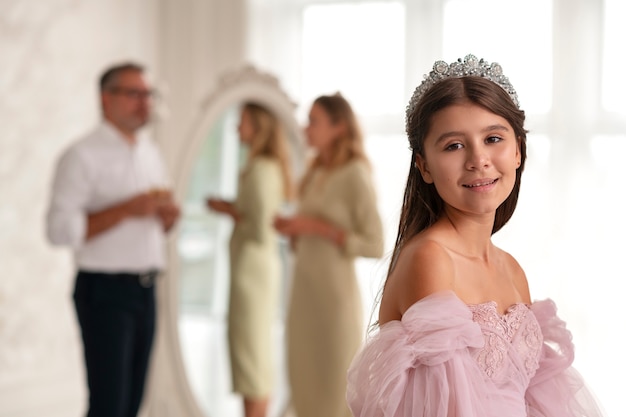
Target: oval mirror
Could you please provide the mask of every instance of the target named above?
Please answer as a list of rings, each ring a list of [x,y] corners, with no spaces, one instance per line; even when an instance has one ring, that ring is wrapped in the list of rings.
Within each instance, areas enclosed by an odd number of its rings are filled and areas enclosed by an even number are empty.
[[[232,392],[227,331],[227,323],[229,288],[229,261],[228,245],[233,223],[225,216],[212,213],[206,207],[206,197],[213,196],[228,199],[235,198],[239,173],[243,157],[237,130],[241,106],[244,102],[255,102],[267,108],[282,121],[290,143],[294,176],[298,177],[304,156],[302,135],[294,116],[295,105],[280,88],[276,78],[250,67],[223,76],[216,90],[205,101],[202,113],[193,129],[194,133],[186,146],[176,186],[181,203],[182,212],[177,231],[170,249],[171,266],[165,291],[168,302],[169,339],[179,342],[169,344],[178,393],[184,397],[186,412],[197,417],[243,416],[243,399]],[[280,240],[283,274],[278,311],[273,330],[275,379],[274,388],[269,405],[269,417],[284,416],[288,405],[289,393],[286,377],[284,347],[284,320],[289,281],[289,253],[286,241]]]

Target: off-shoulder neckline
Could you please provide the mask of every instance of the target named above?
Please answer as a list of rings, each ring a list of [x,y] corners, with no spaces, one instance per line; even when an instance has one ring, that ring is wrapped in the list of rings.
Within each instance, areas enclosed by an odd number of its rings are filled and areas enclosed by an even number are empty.
[[[496,313],[500,318],[504,318],[516,311],[518,309],[522,307],[528,310],[530,308],[529,304],[522,302],[516,302],[510,305],[503,311],[501,311],[497,302],[490,300],[491,301],[480,302],[482,303],[465,304],[472,312],[479,309],[484,307],[488,308]]]
[[[403,317],[418,304],[422,302],[439,296],[450,295],[454,299],[467,308],[467,311],[471,313],[475,309],[481,306],[492,306],[499,317],[504,317],[518,306],[522,305],[529,309],[530,309],[530,305],[528,303],[520,302],[513,303],[505,309],[503,313],[500,312],[499,306],[496,301],[490,300],[483,302],[466,304],[453,290],[444,290],[435,292],[415,302],[404,312]],[[402,320],[402,318],[399,320],[390,320],[384,324]]]

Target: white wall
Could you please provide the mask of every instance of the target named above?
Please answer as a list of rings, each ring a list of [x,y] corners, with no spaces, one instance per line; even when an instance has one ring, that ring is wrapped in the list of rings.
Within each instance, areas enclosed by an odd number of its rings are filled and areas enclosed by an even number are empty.
[[[92,126],[99,118],[97,95],[97,80],[102,69],[114,61],[125,59],[139,60],[152,69],[158,69],[159,4],[151,0],[24,0],[16,1],[0,0],[0,272],[0,417],[39,416],[78,416],[83,412],[86,399],[80,340],[71,297],[73,286],[73,268],[69,251],[48,246],[44,234],[44,220],[50,180],[56,159],[62,149]]]
[[[52,248],[45,239],[44,224],[51,178],[57,158],[67,145],[91,128],[100,118],[97,83],[101,71],[113,62],[129,59],[144,63],[164,89],[169,116],[155,124],[156,139],[162,147],[172,175],[176,178],[181,168],[178,164],[195,121],[202,117],[202,104],[224,72],[242,66],[246,25],[243,0],[0,0],[0,272],[0,417],[55,416],[78,416],[84,413],[87,393],[85,386],[82,350],[72,299],[74,271],[70,252],[64,248]],[[168,306],[161,286],[159,328],[146,404],[150,415],[167,416],[187,415],[193,399],[181,388],[183,375],[172,358],[178,342],[164,324],[176,322],[176,306]]]

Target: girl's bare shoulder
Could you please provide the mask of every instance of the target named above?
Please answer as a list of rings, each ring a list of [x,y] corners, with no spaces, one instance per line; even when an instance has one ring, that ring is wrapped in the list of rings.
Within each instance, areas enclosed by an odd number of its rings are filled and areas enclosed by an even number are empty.
[[[503,250],[498,248],[501,256],[504,267],[504,275],[510,278],[515,288],[526,304],[531,302],[529,287],[525,272],[515,257]]]
[[[400,316],[413,304],[423,298],[436,292],[447,290],[453,290],[455,271],[454,264],[448,251],[434,236],[422,235],[409,241],[399,253],[395,266],[389,275],[386,284],[381,305],[381,323],[384,319],[383,313],[388,312],[388,316]]]

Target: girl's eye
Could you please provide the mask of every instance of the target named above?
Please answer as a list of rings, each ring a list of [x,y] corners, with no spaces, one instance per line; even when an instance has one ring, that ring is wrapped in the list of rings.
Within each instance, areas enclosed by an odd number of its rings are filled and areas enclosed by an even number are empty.
[[[486,139],[487,144],[488,143],[496,143],[502,141],[502,138],[498,136],[491,136]]]
[[[461,143],[453,143],[445,147],[446,152],[447,151],[451,151],[463,148]]]

